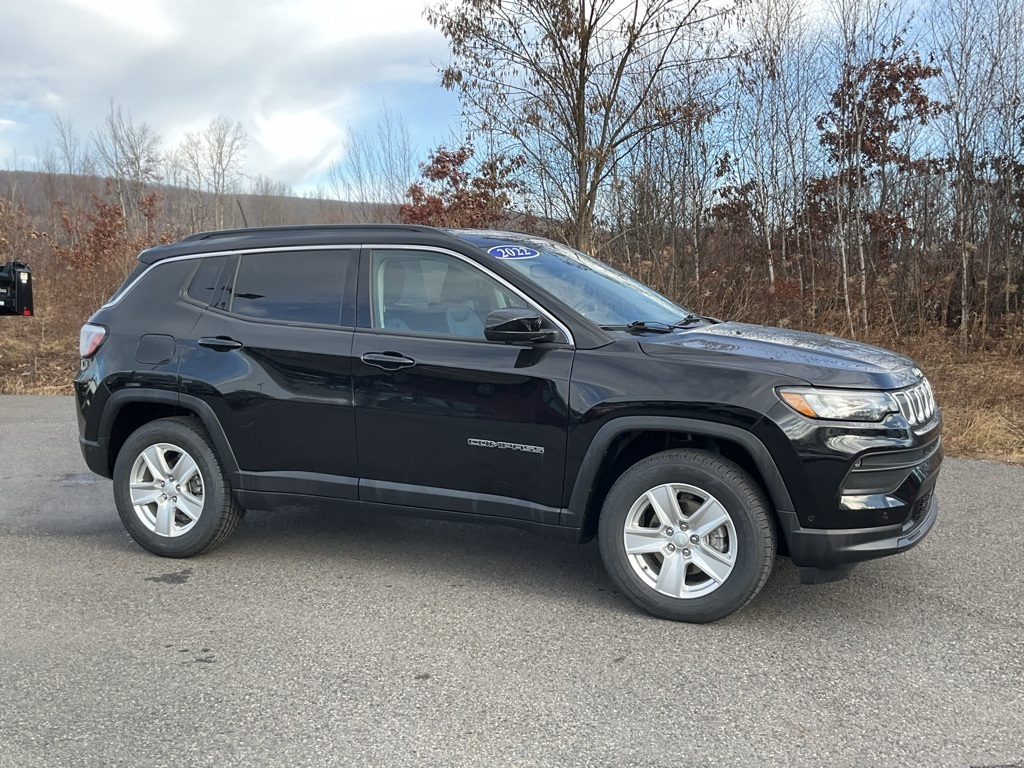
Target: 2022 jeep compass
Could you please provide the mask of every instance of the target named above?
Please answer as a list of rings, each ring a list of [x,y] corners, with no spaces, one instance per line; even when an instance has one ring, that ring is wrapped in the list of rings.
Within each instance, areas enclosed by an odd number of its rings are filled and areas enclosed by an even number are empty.
[[[856,562],[904,551],[924,538],[938,516],[934,489],[941,460],[941,419],[928,382],[908,358],[843,339],[699,317],[600,262],[556,242],[520,234],[401,226],[326,226],[211,232],[144,251],[128,280],[81,330],[81,368],[75,380],[82,451],[92,471],[113,479],[116,507],[131,537],[151,552],[172,557],[193,556],[225,541],[247,509],[292,504],[366,508],[463,520],[493,520],[580,541],[596,536],[611,579],[640,607],[659,617],[696,622],[714,621],[744,606],[766,582],[777,553],[790,556],[808,583],[842,579]]]

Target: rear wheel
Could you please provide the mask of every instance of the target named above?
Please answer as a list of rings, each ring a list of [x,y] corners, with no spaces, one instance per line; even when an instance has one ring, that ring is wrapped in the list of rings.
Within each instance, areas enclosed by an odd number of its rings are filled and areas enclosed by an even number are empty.
[[[645,611],[662,618],[696,623],[715,622],[749,603],[768,579],[776,552],[775,534],[764,495],[755,481],[735,463],[704,451],[670,450],[648,457],[626,470],[614,484],[604,504],[599,523],[600,550],[605,567],[624,594]]]
[[[201,553],[221,544],[233,533],[245,511],[235,499],[211,441],[200,423],[192,418],[172,418],[154,421],[136,430],[123,445],[115,462],[114,479],[115,502],[123,524],[134,540],[149,551],[168,557],[187,557]]]

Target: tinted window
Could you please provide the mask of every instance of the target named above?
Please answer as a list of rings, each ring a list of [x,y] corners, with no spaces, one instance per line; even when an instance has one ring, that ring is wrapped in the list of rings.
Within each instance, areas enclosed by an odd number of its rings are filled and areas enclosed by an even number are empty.
[[[351,251],[304,251],[296,252],[245,254],[240,257],[233,292],[230,298],[229,311],[239,315],[266,320],[333,325],[343,324],[343,301],[350,278],[350,272],[355,263],[355,254]]]
[[[595,323],[610,326],[626,325],[635,321],[654,321],[669,324],[681,320],[689,314],[687,310],[646,286],[592,257],[561,244],[541,238],[515,237],[504,243],[495,241],[493,237],[482,237],[465,231],[459,234],[506,263]]]
[[[525,302],[478,269],[447,255],[425,252],[396,250],[392,251],[374,251],[372,259],[372,311],[374,327],[483,339],[485,318],[491,310],[513,306],[523,306]]]
[[[108,301],[108,303],[115,301],[124,293],[149,266],[143,263],[138,263],[133,269],[121,285],[111,297]]]
[[[193,299],[207,305],[211,302],[217,287],[217,281],[227,257],[212,257],[200,259],[186,294]]]

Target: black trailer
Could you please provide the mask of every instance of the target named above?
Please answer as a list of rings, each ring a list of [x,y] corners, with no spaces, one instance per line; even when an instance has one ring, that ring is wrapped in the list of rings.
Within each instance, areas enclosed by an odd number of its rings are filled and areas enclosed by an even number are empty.
[[[32,316],[34,312],[32,290],[32,279],[31,270],[27,264],[19,261],[11,261],[0,266],[0,315]]]

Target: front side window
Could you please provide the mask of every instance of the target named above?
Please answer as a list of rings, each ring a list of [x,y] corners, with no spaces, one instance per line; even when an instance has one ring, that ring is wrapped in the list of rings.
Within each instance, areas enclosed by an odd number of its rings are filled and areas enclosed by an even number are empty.
[[[374,328],[483,339],[485,319],[488,313],[496,309],[525,305],[524,301],[488,275],[454,257],[445,254],[419,251],[377,250],[371,256],[371,315]]]
[[[309,324],[334,325],[351,325],[351,307],[345,307],[346,286],[350,284],[356,261],[356,252],[345,250],[314,250],[290,252],[251,253],[240,256],[233,287],[221,300],[220,305],[233,314],[256,319]]]

